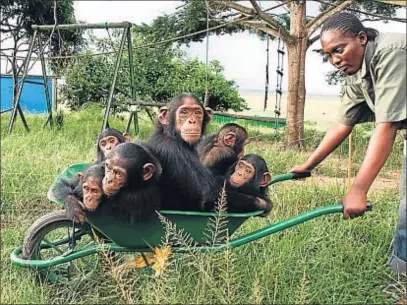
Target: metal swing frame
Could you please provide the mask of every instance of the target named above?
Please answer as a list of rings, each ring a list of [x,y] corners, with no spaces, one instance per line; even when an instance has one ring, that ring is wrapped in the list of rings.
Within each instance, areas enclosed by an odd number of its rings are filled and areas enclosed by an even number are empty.
[[[121,58],[123,53],[125,41],[127,40],[130,75],[130,95],[132,100],[136,100],[136,94],[133,71],[133,60],[131,36],[130,30],[132,26],[131,22],[111,23],[105,22],[107,23],[85,24],[71,24],[49,25],[32,25],[33,35],[30,41],[29,49],[24,64],[24,71],[18,86],[17,94],[13,102],[13,106],[10,110],[12,111],[8,127],[8,135],[12,132],[13,126],[17,116],[17,112],[19,113],[25,128],[28,133],[30,130],[20,105],[21,95],[27,74],[33,50],[34,44],[38,35],[38,44],[41,50],[42,47],[41,40],[37,32],[43,32],[55,30],[99,29],[107,29],[120,28],[124,29],[121,39],[120,45],[116,59],[113,77],[109,93],[101,130],[109,127],[108,119],[116,83],[118,72],[121,62]],[[40,54],[41,66],[44,83],[44,87],[47,105],[48,116],[46,121],[44,127],[49,123],[51,129],[53,126],[53,121],[51,103],[51,99],[49,95],[45,62],[45,58],[42,51]],[[138,109],[137,109],[131,113],[129,121],[126,128],[126,132],[129,131],[132,119],[134,118],[135,133],[137,134],[139,129],[138,122]]]

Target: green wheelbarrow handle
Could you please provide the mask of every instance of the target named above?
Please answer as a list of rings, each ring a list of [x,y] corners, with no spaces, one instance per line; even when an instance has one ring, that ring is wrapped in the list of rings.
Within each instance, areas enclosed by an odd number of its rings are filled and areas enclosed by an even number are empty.
[[[311,176],[311,173],[309,172],[305,172],[307,173],[287,173],[274,176],[273,176],[271,180],[267,186],[274,184],[278,182],[289,180],[303,179]]]
[[[337,204],[335,205],[330,205],[317,208],[292,217],[270,225],[264,228],[260,229],[256,231],[240,237],[233,239],[227,243],[215,246],[202,246],[197,249],[202,252],[220,251],[224,250],[229,247],[232,248],[240,246],[264,237],[297,225],[317,217],[324,215],[335,213],[343,213],[343,204]],[[176,252],[187,252],[191,249],[183,248],[179,248],[173,251]],[[372,204],[368,201],[366,211],[372,211]]]

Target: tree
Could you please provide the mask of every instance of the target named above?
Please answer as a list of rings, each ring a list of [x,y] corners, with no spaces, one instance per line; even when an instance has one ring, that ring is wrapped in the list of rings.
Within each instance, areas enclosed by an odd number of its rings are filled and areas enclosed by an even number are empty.
[[[72,0],[45,1],[41,0],[0,0],[1,12],[0,30],[2,47],[0,48],[1,56],[6,58],[11,65],[11,69],[5,73],[11,73],[13,77],[14,98],[16,96],[17,86],[17,77],[25,71],[22,71],[26,54],[28,50],[28,44],[33,34],[31,27],[32,24],[58,24],[75,23],[74,9]],[[49,32],[42,32],[38,34],[42,42],[42,50],[36,43],[34,49],[34,54],[41,52],[51,55],[68,55],[81,49],[84,43],[81,32],[77,31],[53,31],[51,38]],[[7,41],[11,42],[11,47],[4,47]],[[53,62],[52,69],[60,65],[56,62]]]
[[[240,96],[235,82],[225,79],[222,68],[219,62],[213,60],[208,66],[196,59],[187,59],[184,53],[170,45],[165,46],[159,45],[146,48],[138,47],[149,42],[149,35],[135,30],[132,35],[133,49],[133,63],[137,100],[166,102],[181,92],[192,92],[203,101],[206,86],[213,88],[213,93],[209,101],[209,106],[215,110],[223,111],[230,109],[241,111],[248,108],[245,102]],[[101,103],[106,102],[110,87],[116,54],[108,54],[101,56],[93,56],[94,51],[88,50],[85,56],[77,57],[74,63],[66,67],[63,72],[66,80],[66,86],[63,87],[62,92],[67,99],[66,104],[73,110],[77,110],[85,103]],[[119,71],[114,94],[114,107],[118,110],[126,110],[124,103],[129,97],[129,65],[122,64]],[[96,46],[96,52],[118,50],[120,39],[120,31],[113,31],[112,38],[90,38],[91,44]],[[128,63],[128,53],[122,55],[121,63]]]
[[[307,49],[320,38],[316,33],[325,20],[334,14],[346,9],[362,12],[372,13],[383,17],[372,20],[383,20],[385,16],[394,16],[396,12],[396,7],[390,4],[369,0],[317,0],[320,4],[320,13],[314,17],[306,17],[306,1],[302,0],[274,1],[264,1],[263,4],[267,3],[270,8],[262,9],[257,0],[249,0],[250,5],[245,5],[238,1],[196,0],[186,0],[186,4],[177,14],[158,18],[153,22],[152,27],[165,29],[165,24],[170,24],[172,36],[180,36],[188,33],[202,30],[201,34],[181,39],[178,43],[188,43],[192,41],[202,41],[205,36],[207,9],[210,13],[210,27],[227,23],[226,27],[216,28],[215,34],[220,35],[238,32],[246,29],[259,34],[268,35],[272,38],[277,37],[281,38],[287,49],[288,73],[287,112],[287,126],[285,140],[288,147],[303,148],[304,129],[303,125],[306,91],[305,84],[305,61]],[[287,13],[278,15],[271,12],[279,6],[284,7]],[[151,35],[155,32],[150,30]],[[166,32],[162,30],[161,35]]]

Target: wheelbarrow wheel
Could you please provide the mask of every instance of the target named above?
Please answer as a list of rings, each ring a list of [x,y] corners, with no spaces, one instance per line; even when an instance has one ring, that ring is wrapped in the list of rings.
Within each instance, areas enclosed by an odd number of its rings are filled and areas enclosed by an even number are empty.
[[[73,250],[77,250],[85,248],[95,243],[89,224],[85,223],[84,225],[74,224],[72,220],[68,218],[63,209],[58,211],[54,211],[43,216],[36,220],[29,228],[25,236],[22,249],[22,255],[24,259],[39,260],[48,260],[61,255],[67,256]],[[49,282],[64,283],[71,282],[82,279],[89,276],[98,269],[99,262],[99,258],[97,254],[90,255],[48,268],[35,268],[36,279],[42,282]]]

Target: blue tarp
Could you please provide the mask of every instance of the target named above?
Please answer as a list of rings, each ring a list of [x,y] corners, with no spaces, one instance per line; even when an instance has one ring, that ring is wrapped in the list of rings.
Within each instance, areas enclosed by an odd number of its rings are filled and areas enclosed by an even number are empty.
[[[20,100],[20,105],[23,111],[25,112],[34,114],[47,113],[47,107],[45,94],[45,90],[43,84],[43,76],[28,76],[24,79],[34,82],[42,83],[40,84],[34,84],[25,82],[23,88]],[[12,77],[9,75],[1,75],[1,111],[8,109],[12,107],[12,94],[13,96]],[[47,81],[48,81],[48,87],[49,95],[51,99],[52,106],[54,102],[53,91],[53,81],[50,76]],[[19,77],[19,82],[21,79]]]

